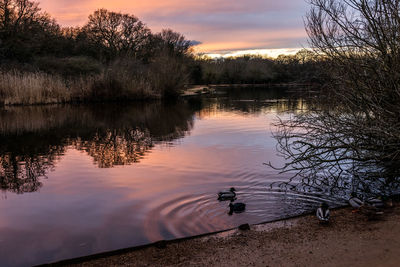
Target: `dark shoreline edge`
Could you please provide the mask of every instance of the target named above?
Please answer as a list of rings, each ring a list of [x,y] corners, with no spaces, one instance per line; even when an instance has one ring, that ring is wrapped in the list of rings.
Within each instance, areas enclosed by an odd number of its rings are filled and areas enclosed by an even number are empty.
[[[141,103],[157,101],[168,101],[172,99],[176,99],[188,97],[199,96],[212,93],[211,91],[207,91],[202,93],[197,93],[186,95],[184,94],[187,92],[194,89],[205,88],[213,90],[221,89],[234,88],[279,88],[289,88],[294,91],[298,91],[307,90],[313,91],[313,88],[320,87],[316,84],[312,83],[303,83],[292,82],[288,83],[276,83],[254,84],[220,84],[198,85],[191,85],[180,94],[174,96],[160,97],[129,98],[129,97],[124,98],[124,97],[112,99],[74,99],[66,101],[59,101],[41,102],[29,104],[18,103],[14,104],[5,104],[5,102],[0,100],[0,108],[9,107],[37,106],[55,105],[70,104],[93,104],[116,103],[134,103],[141,102]]]
[[[46,267],[61,266],[65,266],[73,264],[77,264],[85,262],[113,256],[123,255],[123,254],[147,248],[151,247],[164,248],[169,244],[178,243],[183,241],[192,240],[200,238],[207,237],[234,230],[238,229],[238,227],[231,228],[213,232],[181,238],[169,240],[162,240],[147,244],[131,247],[98,253],[74,258],[66,259],[50,263],[35,265],[33,267]],[[249,226],[255,226],[271,224],[295,219],[311,215],[312,215],[316,212],[312,211],[297,215],[263,222],[251,225]],[[339,206],[340,207],[331,208],[331,210],[337,210],[344,209],[349,207],[349,205]]]
[[[78,105],[103,104],[116,103],[120,104],[127,103],[143,103],[150,102],[167,100],[169,98],[137,98],[133,99],[129,98],[124,98],[126,99],[104,99],[95,100],[97,99],[89,100],[78,100],[62,101],[46,102],[42,103],[38,102],[39,103],[25,104],[20,103],[14,104],[4,104],[6,103],[0,101],[0,108],[13,107],[25,107],[40,106],[63,105]]]
[[[231,228],[213,232],[181,238],[169,240],[162,240],[147,244],[104,252],[74,258],[66,259],[50,263],[35,265],[33,266],[38,267],[43,267],[64,266],[74,264],[78,264],[90,261],[109,257],[114,256],[122,255],[130,252],[137,251],[143,249],[152,247],[161,248],[165,248],[169,244],[179,243],[183,241],[192,240],[205,237],[209,237],[215,235],[239,229],[239,226]],[[263,222],[251,225],[249,226],[258,226],[265,225],[292,220],[316,214],[314,210],[297,215]],[[351,207],[348,205],[342,205],[335,207],[329,209],[332,211],[345,209]],[[400,194],[396,194],[391,197],[394,202],[400,203]]]

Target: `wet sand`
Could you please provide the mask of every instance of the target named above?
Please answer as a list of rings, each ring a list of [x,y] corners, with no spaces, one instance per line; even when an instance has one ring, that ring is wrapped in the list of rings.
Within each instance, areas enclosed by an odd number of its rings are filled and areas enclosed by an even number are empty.
[[[159,248],[152,246],[123,254],[80,263],[78,266],[323,266],[400,266],[400,207],[398,203],[394,208],[385,210],[383,217],[376,220],[371,220],[361,213],[353,213],[349,207],[332,211],[332,217],[329,225],[320,225],[315,217],[310,215],[269,224],[253,226],[248,231],[234,230],[210,236],[164,244]]]

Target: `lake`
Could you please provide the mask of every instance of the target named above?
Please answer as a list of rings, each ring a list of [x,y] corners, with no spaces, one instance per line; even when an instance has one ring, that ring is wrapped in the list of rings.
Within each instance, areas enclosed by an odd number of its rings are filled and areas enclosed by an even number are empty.
[[[145,244],[160,240],[180,238],[232,228],[244,223],[254,224],[288,217],[311,211],[326,197],[286,192],[269,187],[273,182],[288,181],[290,174],[281,174],[264,163],[271,162],[277,166],[284,162],[276,153],[276,142],[272,135],[275,130],[273,124],[276,120],[307,109],[306,101],[301,98],[291,96],[284,88],[266,89],[229,89],[212,96],[165,103],[160,102],[86,105],[63,105],[20,107],[5,107],[0,110],[0,266],[33,265]],[[228,202],[218,202],[217,193],[235,186],[237,193],[237,202],[243,202],[247,205],[245,213],[228,215]]]

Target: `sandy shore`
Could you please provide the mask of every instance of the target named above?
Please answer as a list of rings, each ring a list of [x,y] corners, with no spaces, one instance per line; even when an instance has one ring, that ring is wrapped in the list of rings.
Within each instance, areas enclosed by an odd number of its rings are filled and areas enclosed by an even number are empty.
[[[320,225],[315,217],[311,215],[270,224],[253,226],[247,231],[235,230],[207,237],[169,243],[163,248],[150,247],[116,256],[107,257],[78,264],[80,266],[233,266],[371,266],[400,266],[400,206],[386,210],[384,215],[381,219],[372,221],[359,213],[352,213],[350,208],[339,209],[332,212],[332,220],[328,226]]]

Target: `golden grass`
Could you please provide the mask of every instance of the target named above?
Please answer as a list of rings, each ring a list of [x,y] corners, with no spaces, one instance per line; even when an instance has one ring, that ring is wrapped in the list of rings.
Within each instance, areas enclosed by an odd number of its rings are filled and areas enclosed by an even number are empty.
[[[41,72],[0,71],[0,105],[25,105],[42,104],[61,103],[77,101],[102,101],[113,100],[152,99],[160,98],[173,92],[179,93],[187,81],[187,76],[178,62],[171,62],[171,60],[163,59],[163,61],[146,66],[142,65],[136,66],[132,63],[117,62],[99,74],[84,76],[78,76],[71,78],[65,78],[59,75],[48,74]]]
[[[57,103],[69,101],[71,98],[71,93],[62,78],[58,76],[53,76],[42,73],[23,73],[15,71],[10,72],[0,72],[0,99],[5,105],[16,104],[30,104]]]

